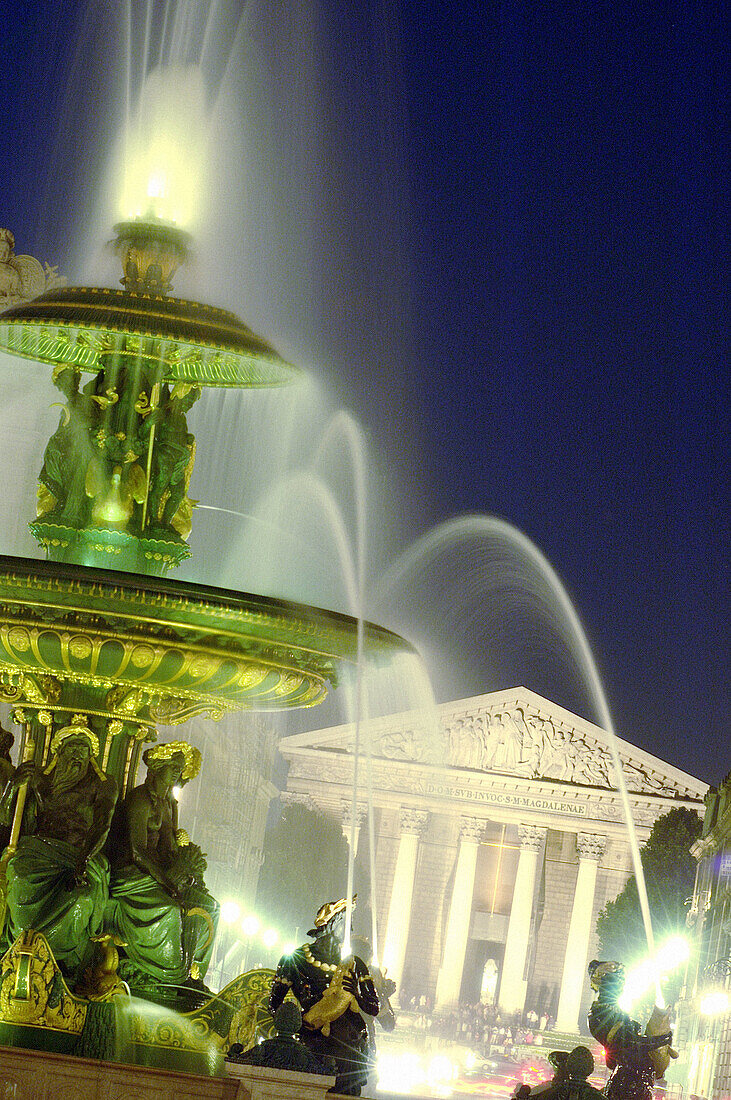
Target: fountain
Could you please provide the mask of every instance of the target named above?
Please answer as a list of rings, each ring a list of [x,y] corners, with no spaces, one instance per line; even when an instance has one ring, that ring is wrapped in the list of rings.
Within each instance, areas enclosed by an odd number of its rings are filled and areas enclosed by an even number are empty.
[[[0,316],[0,350],[52,367],[54,383],[65,397],[58,428],[48,442],[39,476],[37,515],[29,527],[48,559],[0,558],[0,700],[10,704],[23,733],[19,752],[25,766],[14,781],[10,841],[3,858],[4,892],[17,936],[4,956],[0,976],[0,1043],[42,1049],[78,1050],[112,1057],[110,1045],[89,1037],[120,993],[110,936],[147,969],[147,980],[131,990],[148,998],[144,1012],[128,1006],[129,1049],[146,1048],[148,1064],[184,1064],[210,1072],[211,1042],[199,1046],[202,1028],[223,1051],[241,1029],[241,1010],[257,980],[236,981],[218,996],[205,989],[193,946],[177,980],[153,980],[155,947],[138,952],[133,924],[108,926],[94,967],[81,970],[88,957],[84,936],[59,962],[38,927],[24,927],[24,913],[38,926],[46,902],[34,895],[32,908],[18,881],[35,871],[19,837],[26,800],[41,803],[48,773],[85,752],[98,776],[91,804],[100,839],[75,871],[77,889],[87,889],[118,792],[130,816],[140,756],[148,765],[148,779],[139,798],[169,800],[171,782],[193,778],[198,768],[183,741],[142,749],[157,740],[157,724],[178,725],[199,714],[217,718],[232,710],[313,706],[322,701],[344,665],[387,660],[411,647],[391,631],[337,613],[270,598],[166,579],[165,573],[187,557],[193,503],[187,495],[197,448],[185,416],[206,387],[248,388],[284,386],[299,372],[229,312],[169,296],[175,271],[186,259],[190,237],[175,225],[151,211],[116,225],[113,246],[122,261],[122,289],[56,286],[14,303]],[[181,902],[183,942],[193,913],[209,925],[208,957],[216,920],[211,903]],[[193,856],[190,875],[207,898],[188,838],[170,842]],[[168,770],[157,795],[150,777],[153,764]],[[186,1017],[178,1026],[170,1022],[170,1004]],[[49,835],[72,838],[51,822]],[[60,918],[55,907],[48,937]]]
[[[397,635],[363,621],[363,521],[359,514],[359,551],[347,577],[353,618],[283,600],[166,579],[167,572],[187,559],[194,504],[188,495],[197,444],[186,419],[205,389],[280,388],[295,379],[299,371],[228,311],[169,296],[176,270],[186,259],[191,242],[170,211],[141,204],[115,226],[114,248],[122,262],[122,288],[48,286],[47,292],[11,307],[0,318],[0,350],[50,367],[65,404],[58,428],[48,444],[42,465],[37,512],[30,529],[49,560],[0,558],[0,698],[11,705],[22,732],[20,757],[47,767],[53,736],[69,726],[85,724],[97,740],[99,768],[117,779],[121,794],[132,791],[145,744],[155,743],[158,724],[180,724],[200,714],[215,717],[241,709],[276,709],[318,705],[345,666],[361,669],[363,653],[386,662],[410,649]],[[191,1009],[181,1042],[199,1066],[191,1034],[204,1021],[222,1046],[245,992],[239,985]],[[51,1030],[45,1011],[28,1018],[26,1003],[0,1019],[0,1041],[45,1046]],[[144,1011],[132,1001],[127,1006],[138,1036],[176,1025],[168,1009],[145,1002]],[[27,939],[15,947],[1,981],[9,988],[32,951],[44,952],[42,941]],[[288,484],[287,493],[310,494],[337,528],[337,518],[320,486],[301,480]],[[75,1023],[66,1032],[68,1050],[79,1033],[85,1002],[66,987],[63,994]],[[162,182],[150,169],[144,182],[150,200],[163,198]],[[354,783],[351,819],[351,853],[356,825],[356,787]],[[356,713],[363,689],[356,675]],[[346,897],[353,893],[351,861]],[[369,856],[374,858],[371,814]]]

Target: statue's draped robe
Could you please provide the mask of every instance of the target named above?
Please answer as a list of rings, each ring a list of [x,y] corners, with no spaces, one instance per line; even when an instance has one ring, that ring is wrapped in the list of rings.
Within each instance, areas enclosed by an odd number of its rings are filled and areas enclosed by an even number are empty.
[[[119,935],[125,945],[124,951],[133,964],[156,980],[172,984],[180,984],[188,977],[189,961],[197,963],[201,978],[205,975],[211,956],[219,909],[218,902],[204,889],[195,886],[188,897],[189,906],[184,913],[179,906],[153,877],[131,863],[112,871],[107,921],[110,928]],[[201,909],[203,913],[190,913],[190,909]]]
[[[24,832],[7,867],[7,916],[5,941],[7,946],[26,929],[34,929],[46,937],[56,960],[67,973],[74,975],[89,962],[94,948],[91,937],[101,934],[109,883],[109,865],[106,856],[100,853],[90,858],[86,868],[88,885],[78,886],[74,884],[74,872],[79,855],[79,844],[51,834],[61,831],[66,836],[83,837],[90,829],[96,815],[110,812],[100,797],[113,805],[116,789],[110,780],[101,778],[90,768],[85,777],[65,794],[54,794],[52,804],[39,804],[33,795],[29,794],[23,821]]]
[[[69,973],[76,973],[89,963],[94,946],[89,940],[101,933],[108,890],[109,866],[106,857],[100,854],[90,859],[87,865],[88,886],[79,887],[73,886],[73,875],[79,849],[65,841],[26,835],[19,840],[18,849],[8,864],[8,925],[6,932],[11,943],[23,930],[31,928],[43,934],[48,941],[55,959]]]
[[[106,917],[106,925],[119,936],[125,945],[123,952],[135,967],[153,980],[171,984],[180,984],[188,978],[191,964],[196,962],[200,978],[205,975],[211,956],[219,912],[218,904],[201,883],[196,883],[186,891],[186,905],[184,910],[153,875],[134,861],[131,839],[132,823],[136,809],[149,809],[149,795],[143,783],[117,805],[107,846],[112,862],[109,902]],[[170,867],[179,848],[174,837],[177,820],[170,817],[156,825],[153,834],[157,833],[156,858],[162,866]],[[165,814],[172,815],[172,804],[165,807]],[[128,979],[134,984],[134,975]]]

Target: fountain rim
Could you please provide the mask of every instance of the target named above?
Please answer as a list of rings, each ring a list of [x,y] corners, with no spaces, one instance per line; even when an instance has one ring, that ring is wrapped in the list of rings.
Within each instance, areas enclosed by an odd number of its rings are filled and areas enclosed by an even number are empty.
[[[94,374],[101,368],[103,355],[122,350],[153,363],[163,362],[163,380],[193,382],[208,387],[235,388],[266,388],[290,384],[305,376],[304,370],[282,358],[271,344],[255,333],[230,310],[182,298],[136,293],[121,288],[75,286],[54,288],[33,299],[11,306],[0,314],[0,352],[55,366],[65,365]],[[13,340],[10,330],[21,330]],[[206,352],[212,361],[201,361]]]
[[[264,616],[271,620],[275,644],[286,645],[288,635],[292,646],[340,661],[357,664],[357,618],[341,612],[271,596],[245,592],[193,582],[39,559],[0,554],[0,605],[8,596],[4,581],[13,575],[67,584],[83,595],[109,600],[123,598],[119,606],[106,611],[118,618],[137,619],[132,607],[125,611],[124,600],[134,593],[166,599],[182,611],[187,603],[193,611],[196,604],[215,610],[208,630],[215,633],[226,633],[225,619],[242,621],[249,614]],[[393,656],[418,652],[411,643],[386,627],[363,620],[366,657]],[[321,628],[329,637],[330,645],[316,644],[306,646],[294,636],[298,628]],[[175,619],[169,625],[201,629],[203,624],[185,622]],[[92,603],[82,609],[92,616],[97,610]],[[164,616],[160,613],[150,616],[164,626]],[[162,612],[166,605],[162,603],[148,610]],[[69,603],[65,602],[59,606],[73,610]]]

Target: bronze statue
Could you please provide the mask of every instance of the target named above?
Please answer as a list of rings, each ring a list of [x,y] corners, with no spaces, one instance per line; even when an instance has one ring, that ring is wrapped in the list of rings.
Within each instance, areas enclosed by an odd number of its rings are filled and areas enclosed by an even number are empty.
[[[604,1048],[606,1064],[612,1072],[605,1091],[609,1100],[652,1100],[654,1080],[663,1076],[671,1058],[677,1058],[677,1054],[670,1046],[672,1035],[667,1012],[655,1009],[643,1035],[641,1025],[620,1008],[617,1003],[624,986],[625,972],[620,962],[592,960],[588,969],[591,985],[597,996],[591,1006],[588,1018],[590,1032]]]
[[[295,1001],[287,1000],[274,1012],[275,1037],[264,1041],[245,1051],[239,1042],[232,1045],[227,1056],[228,1060],[236,1063],[270,1067],[304,1073],[311,1073],[329,1076],[335,1076],[335,1064],[333,1059],[320,1057],[312,1053],[298,1037],[302,1024],[302,1014]]]
[[[186,414],[202,393],[199,386],[178,382],[172,389],[166,384],[162,387],[159,404],[145,422],[148,441],[154,428],[149,487],[148,512],[151,527],[169,535],[171,528],[186,539],[190,532],[190,507],[186,507],[186,495],[195,452],[195,438],[187,429]]]
[[[57,730],[50,745],[51,764],[43,771],[34,763],[21,763],[8,783],[0,803],[0,813],[7,825],[12,819],[17,792],[27,784],[20,840],[7,865],[7,911],[6,944],[12,942],[23,931],[31,928],[45,936],[60,967],[72,980],[89,961],[93,952],[92,938],[101,932],[109,880],[108,862],[102,851],[110,825],[117,796],[117,783],[100,769],[95,759],[99,746],[95,734],[85,726],[77,724]]]
[[[218,904],[206,889],[203,877],[206,867],[205,856],[178,826],[178,808],[172,787],[186,783],[197,775],[201,761],[200,751],[183,741],[154,745],[142,754],[148,770],[144,783],[134,789],[117,808],[107,847],[112,866],[108,920],[110,929],[121,938],[127,958],[120,965],[120,974],[134,987],[153,989],[159,983],[205,989],[202,983],[210,960],[219,911]]]
[[[10,757],[10,750],[14,742],[14,735],[0,724],[0,797],[14,772],[14,767]]]
[[[367,966],[358,955],[341,960],[341,947],[345,926],[346,899],[320,906],[313,927],[307,934],[314,939],[313,945],[305,944],[280,959],[270,994],[269,1007],[272,1014],[277,1010],[290,989],[304,1013],[300,1037],[312,1053],[321,1058],[333,1057],[337,1067],[337,1077],[332,1092],[359,1097],[368,1077],[368,1032],[362,1012],[375,1017],[379,1010],[378,996]]]
[[[587,1079],[594,1070],[594,1058],[588,1048],[580,1045],[569,1052],[554,1051],[549,1054],[548,1059],[555,1071],[552,1079],[532,1088],[522,1084],[513,1095],[519,1100],[525,1100],[529,1097],[539,1097],[543,1100],[604,1100],[604,1094],[589,1084]]]

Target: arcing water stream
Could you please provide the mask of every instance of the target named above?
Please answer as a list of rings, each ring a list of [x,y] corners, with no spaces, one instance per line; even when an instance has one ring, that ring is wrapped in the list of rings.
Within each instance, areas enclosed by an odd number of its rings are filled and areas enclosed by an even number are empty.
[[[310,30],[298,46],[296,33],[272,46],[270,22],[262,5],[230,5],[194,1],[138,4],[126,0],[121,40],[127,43],[123,78],[126,116],[119,150],[111,151],[110,183],[100,189],[99,210],[89,235],[96,245],[118,215],[148,214],[196,224],[198,260],[192,274],[220,301],[264,319],[263,330],[283,334],[285,354],[306,365],[318,357],[317,341],[298,347],[297,328],[311,325],[326,350],[325,359],[338,359],[332,348],[362,350],[360,318],[335,314],[332,303],[353,299],[338,282],[319,300],[316,288],[340,265],[322,257],[333,244],[340,260],[343,213],[324,198],[327,154],[318,144],[324,133],[314,96],[318,82],[314,9],[298,9],[298,29]],[[243,412],[228,393],[196,410],[190,425],[197,434],[220,439],[226,446],[206,448],[211,457],[198,463],[193,491],[211,524],[193,535],[202,546],[180,576],[203,581],[201,562],[214,562],[218,583],[332,604],[340,598],[359,621],[359,657],[351,713],[355,733],[348,899],[352,894],[357,801],[361,790],[360,761],[364,755],[369,788],[368,744],[361,752],[361,730],[370,711],[364,679],[363,620],[383,614],[387,624],[410,634],[409,622],[399,622],[399,586],[420,571],[428,575],[434,555],[470,542],[500,549],[501,556],[525,566],[581,673],[600,724],[608,733],[617,789],[622,799],[650,953],[654,954],[651,921],[630,804],[609,708],[586,633],[560,579],[537,547],[511,524],[485,515],[452,520],[417,540],[381,577],[373,564],[368,582],[367,531],[389,525],[388,511],[366,521],[366,452],[355,419],[341,413],[330,420],[321,388],[308,384],[286,395],[245,395]],[[394,214],[385,185],[373,204],[364,238],[377,237],[379,199],[388,215],[376,266],[361,279],[372,294],[378,277],[391,289],[401,279],[398,256],[384,269],[385,238],[393,234]],[[214,525],[214,513],[250,517],[228,556],[222,551],[231,538]],[[278,68],[287,68],[298,93],[282,114],[283,86]],[[359,210],[355,186],[336,197],[343,209]],[[361,254],[349,256],[352,282],[345,289],[362,286],[354,272],[364,265]],[[375,887],[373,815],[369,813],[371,888]],[[341,502],[331,483],[343,483],[346,469],[351,480]],[[341,343],[330,334],[339,323],[348,331]],[[380,326],[378,341],[389,340],[388,326]],[[292,152],[285,143],[302,128]],[[122,205],[110,218],[111,197]],[[276,556],[270,552],[272,531],[278,543]],[[320,233],[328,234],[317,260]],[[362,167],[369,156],[366,149],[357,160]],[[373,948],[377,947],[374,903]]]

